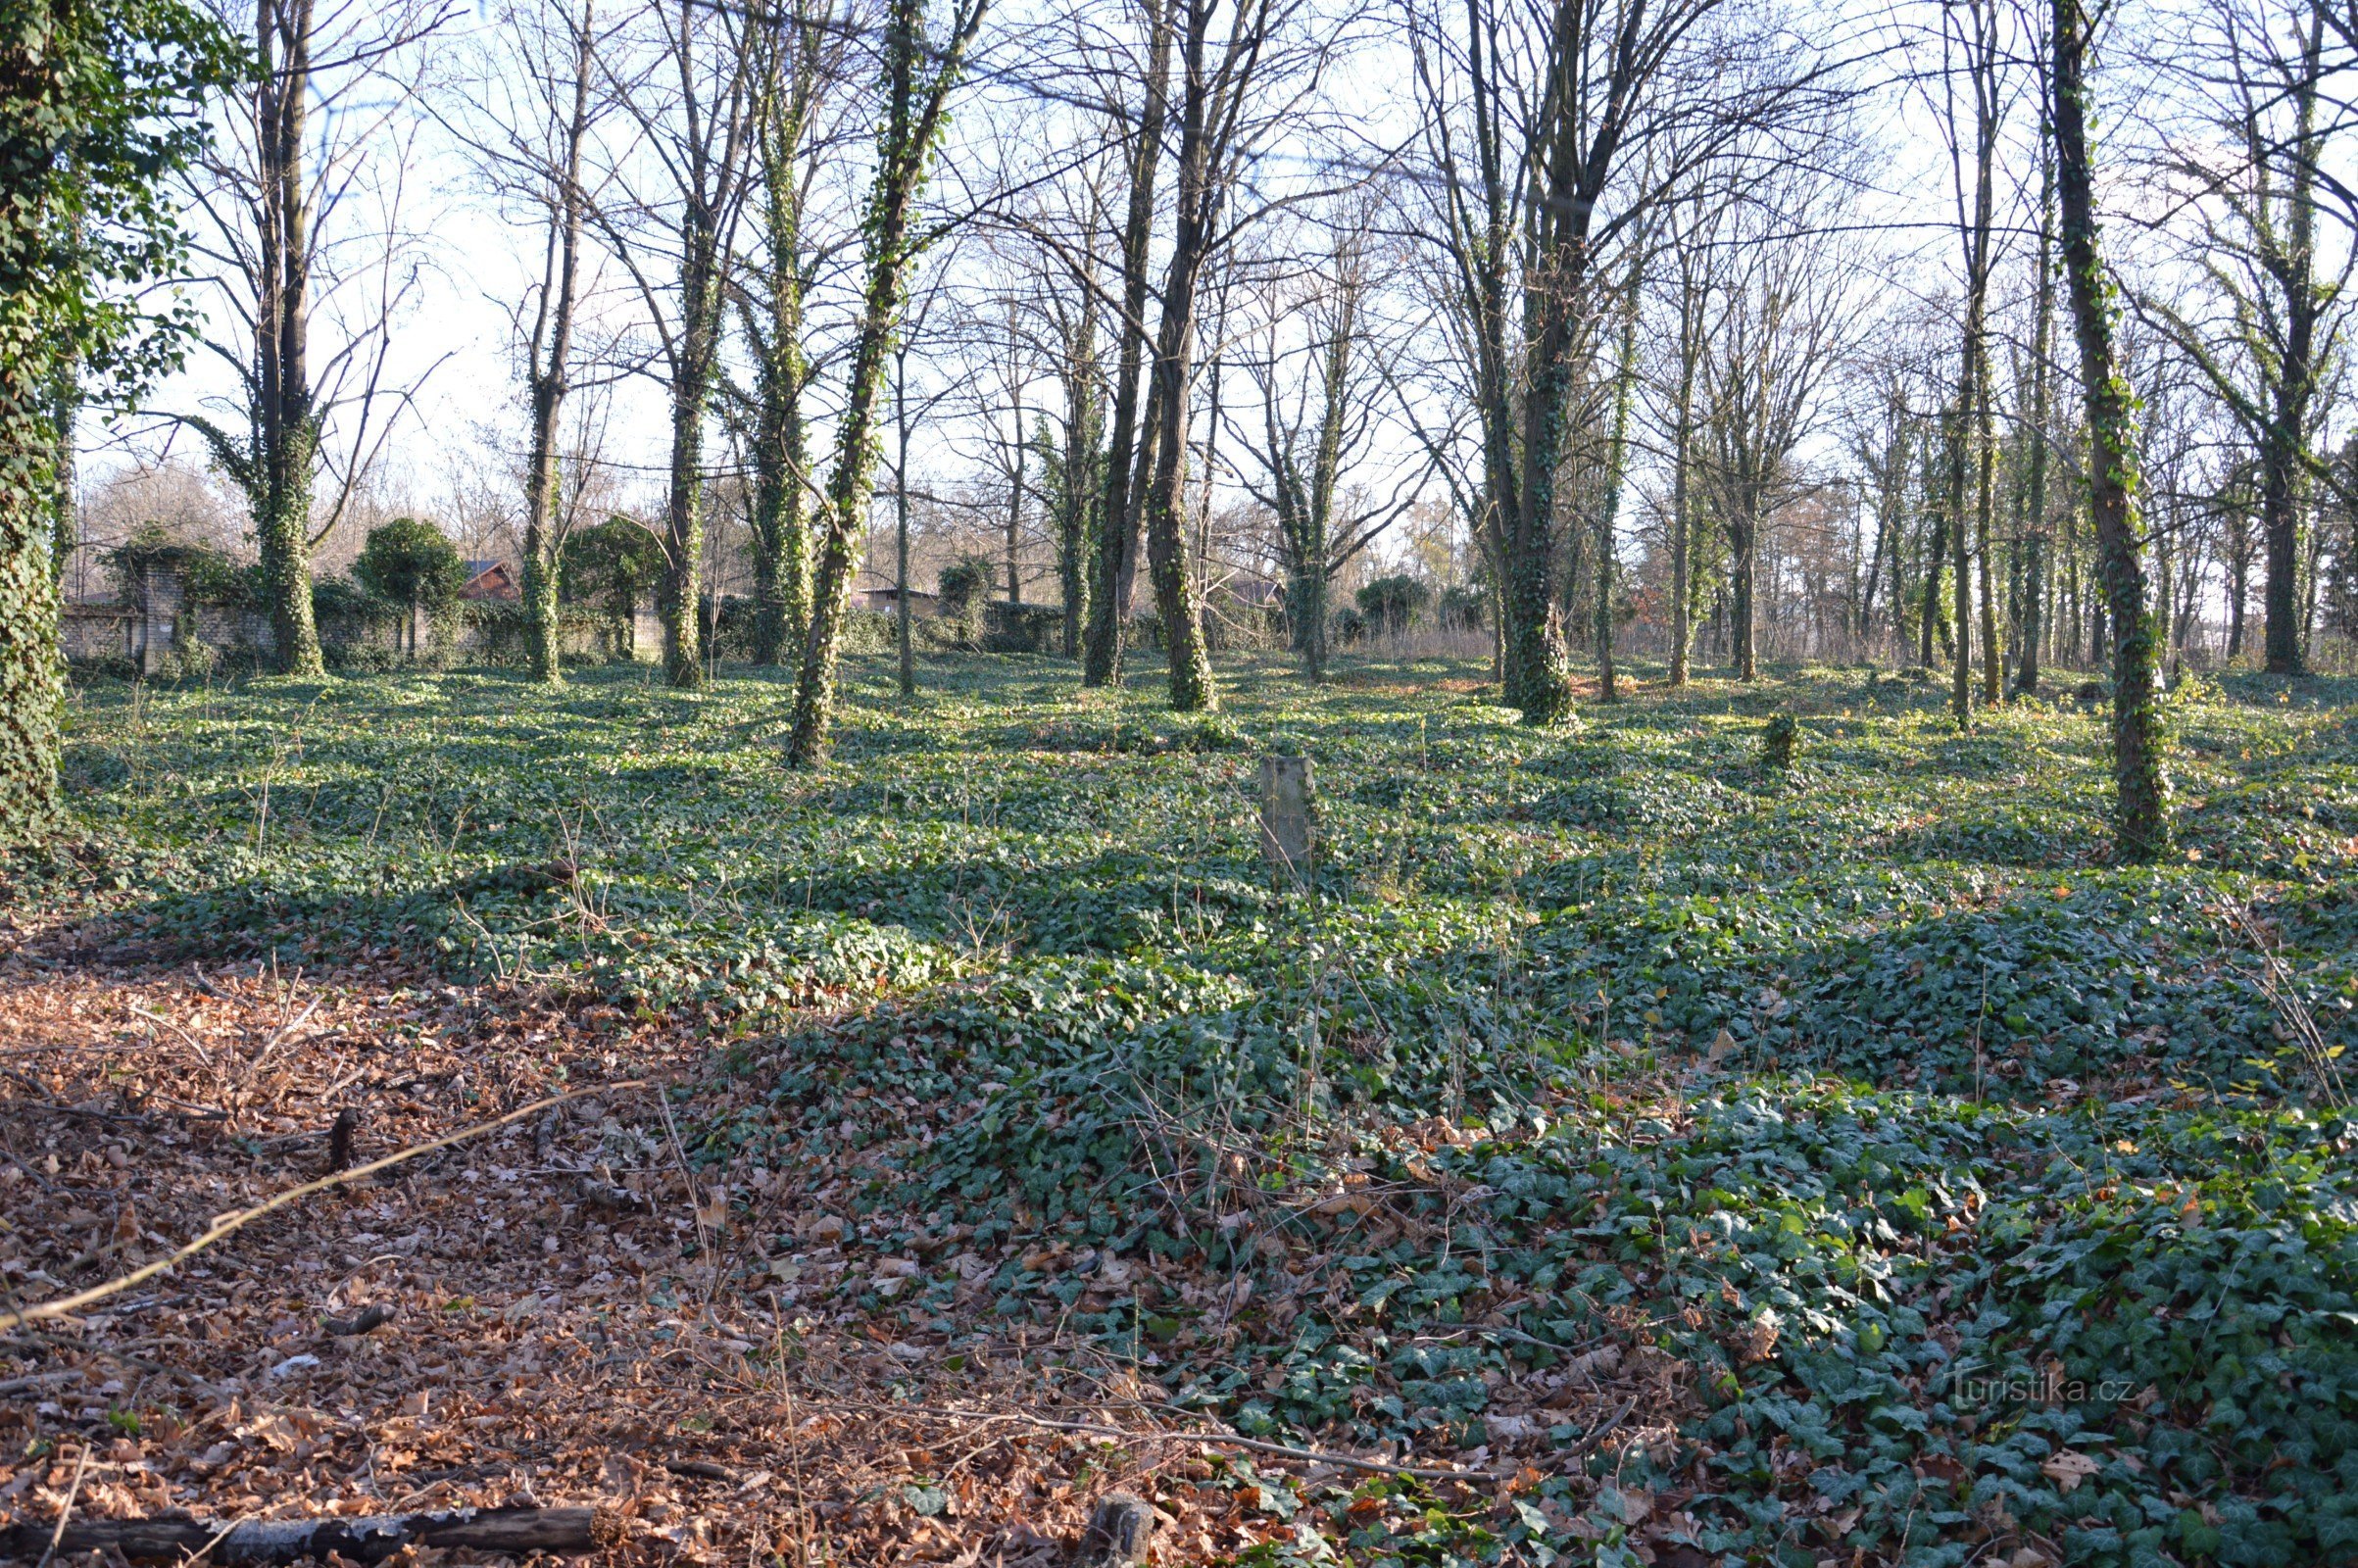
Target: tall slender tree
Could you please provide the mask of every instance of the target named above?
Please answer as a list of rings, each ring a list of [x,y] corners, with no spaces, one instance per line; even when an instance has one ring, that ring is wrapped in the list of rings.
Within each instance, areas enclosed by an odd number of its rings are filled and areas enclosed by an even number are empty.
[[[848,357],[848,384],[837,430],[837,450],[826,489],[811,620],[798,678],[787,760],[795,767],[812,767],[824,761],[833,715],[835,673],[857,549],[864,534],[873,486],[880,392],[905,307],[909,274],[929,240],[914,212],[946,122],[949,101],[987,12],[989,0],[954,0],[941,40],[928,36],[926,0],[890,0],[883,39],[883,111],[863,220],[861,304]]]
[[[1141,440],[1142,424],[1151,431],[1154,421],[1142,419],[1142,374],[1146,360],[1154,221],[1167,118],[1175,11],[1182,0],[1145,0],[1149,34],[1147,63],[1134,125],[1124,125],[1129,145],[1127,196],[1120,244],[1121,288],[1111,421],[1103,467],[1103,490],[1083,672],[1084,685],[1103,686],[1120,680],[1124,630],[1139,549],[1142,477],[1153,466],[1153,447]],[[1127,106],[1115,110],[1127,121]]]
[[[752,475],[749,532],[754,577],[753,658],[758,664],[776,665],[798,650],[808,629],[811,564],[805,396],[814,371],[807,341],[806,309],[821,256],[810,233],[809,211],[817,154],[825,150],[820,119],[843,58],[845,32],[832,0],[787,0],[762,19],[752,44],[761,55],[755,117],[760,194],[754,210],[760,244],[740,282],[740,312],[754,363],[750,416]]]
[[[2050,118],[2054,147],[2061,265],[2067,281],[2079,350],[2088,446],[2088,507],[2098,549],[2112,632],[2114,827],[2115,852],[2125,860],[2152,859],[2169,847],[2168,789],[2156,664],[2155,626],[2144,562],[2137,495],[2138,477],[2134,396],[2119,354],[2117,295],[2103,261],[2094,198],[2094,171],[2088,143],[2086,72],[2090,30],[2083,0],[2052,0]]]
[[[736,258],[735,237],[754,185],[760,131],[757,115],[767,53],[758,37],[761,18],[741,8],[712,6],[704,0],[664,0],[641,13],[644,29],[617,39],[606,72],[612,96],[638,125],[640,158],[611,182],[615,195],[593,210],[610,248],[633,280],[656,337],[656,355],[667,387],[669,438],[664,517],[665,569],[658,594],[666,680],[674,687],[696,689],[705,679],[702,602],[706,564],[708,424],[718,380],[725,313]]]

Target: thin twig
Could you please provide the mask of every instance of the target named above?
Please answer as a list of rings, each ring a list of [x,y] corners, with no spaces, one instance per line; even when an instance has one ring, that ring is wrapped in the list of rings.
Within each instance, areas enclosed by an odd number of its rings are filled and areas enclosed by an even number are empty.
[[[364,1178],[424,1154],[438,1152],[565,1102],[594,1093],[647,1086],[641,1081],[587,1087],[548,1098],[496,1118],[363,1165],[329,1175],[282,1192],[258,1205],[223,1216],[202,1235],[172,1253],[123,1276],[75,1294],[17,1310],[0,1311],[0,1331],[9,1331],[30,1321],[65,1316],[163,1273],[254,1221],[303,1198]]]
[[[55,1527],[45,1549],[35,1568],[46,1568],[56,1553],[64,1536],[86,1470],[89,1448],[86,1442],[78,1451],[75,1471]]]
[[[132,1013],[169,1028],[181,1037],[195,1053],[203,1064],[210,1070],[214,1064],[210,1054],[192,1033],[176,1022],[133,1003],[129,1009]]]

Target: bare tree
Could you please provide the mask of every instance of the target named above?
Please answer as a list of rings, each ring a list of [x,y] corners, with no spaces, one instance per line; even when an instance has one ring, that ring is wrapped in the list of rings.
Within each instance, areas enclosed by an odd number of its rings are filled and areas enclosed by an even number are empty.
[[[257,70],[229,101],[217,148],[198,165],[192,195],[203,220],[197,246],[238,335],[207,341],[241,388],[232,423],[195,413],[183,416],[249,501],[278,668],[315,674],[322,662],[311,602],[311,551],[333,528],[417,386],[387,384],[394,322],[416,296],[422,265],[406,231],[405,203],[417,130],[403,77],[418,43],[452,15],[449,0],[409,0],[384,8],[348,0],[259,0],[249,16],[224,0],[221,24],[252,38]],[[337,483],[323,522],[316,514],[315,487],[323,470]]]
[[[494,202],[529,215],[543,232],[539,276],[514,308],[516,341],[522,352],[528,424],[523,476],[524,515],[521,559],[528,664],[535,679],[552,684],[561,680],[559,617],[563,420],[577,368],[576,330],[585,283],[585,227],[593,194],[584,185],[584,156],[607,103],[595,88],[598,19],[594,0],[511,0],[480,42],[480,64],[459,86],[445,122],[471,155]]]
[[[788,761],[796,767],[815,766],[824,760],[832,714],[840,629],[848,599],[856,543],[864,530],[873,482],[878,396],[906,299],[909,273],[931,237],[918,225],[914,205],[937,148],[949,100],[987,10],[988,0],[953,0],[945,38],[937,45],[927,39],[925,0],[890,0],[882,60],[884,115],[862,225],[863,241],[861,306],[850,353],[846,395],[837,429],[837,453],[823,500],[822,532],[811,621],[798,679]]]
[[[1700,372],[1704,457],[1702,468],[1728,546],[1730,659],[1738,680],[1757,678],[1758,549],[1762,524],[1807,486],[1793,460],[1822,411],[1821,395],[1845,347],[1845,328],[1852,306],[1850,275],[1831,243],[1792,240],[1781,246],[1759,243],[1764,230],[1806,232],[1825,197],[1806,173],[1763,180],[1728,220],[1726,270]]]
[[[2190,261],[2216,309],[2175,305],[2153,290],[2139,294],[2139,307],[2202,371],[2257,447],[2259,521],[2265,550],[2264,655],[2269,671],[2289,674],[2303,667],[2300,543],[2310,488],[2327,466],[2316,450],[2322,382],[2338,351],[2346,317],[2344,296],[2358,249],[2344,245],[2337,263],[2324,258],[2318,233],[2319,172],[2327,127],[2319,122],[2325,80],[2341,67],[2325,59],[2329,7],[2312,0],[2214,0],[2205,48],[2174,51],[2169,74],[2200,99],[2207,134],[2170,137],[2163,172],[2204,211]]]
[[[2078,341],[2089,442],[2089,511],[2098,545],[2113,627],[2113,756],[2116,852],[2125,859],[2152,859],[2168,847],[2167,783],[2163,760],[2153,619],[2137,514],[2135,399],[2118,358],[2116,294],[2102,258],[2094,202],[2094,172],[2087,135],[2086,65],[2090,29],[2080,0],[2053,0],[2050,97],[2062,267],[2068,282]]]
[[[607,89],[639,132],[628,156],[606,179],[611,195],[593,207],[593,218],[641,297],[669,393],[669,446],[665,524],[666,564],[661,595],[666,677],[674,687],[693,688],[704,683],[700,593],[705,567],[706,434],[717,376],[736,234],[756,172],[762,74],[768,56],[746,13],[697,0],[663,0],[636,14],[637,26],[612,38],[603,64]]]
[[[749,533],[754,572],[753,658],[758,664],[777,665],[807,637],[811,603],[811,533],[805,480],[808,459],[806,393],[817,373],[809,339],[808,308],[829,251],[814,234],[812,206],[822,161],[840,150],[825,118],[845,72],[850,32],[834,0],[787,0],[757,20],[751,45],[760,55],[755,122],[761,194],[753,212],[760,244],[739,270],[738,302],[753,364],[753,388],[747,404],[753,482]]]
[[[1463,318],[1470,398],[1481,421],[1482,511],[1498,575],[1504,698],[1536,723],[1567,714],[1572,693],[1563,637],[1557,617],[1558,469],[1572,432],[1576,389],[1611,386],[1594,361],[1610,339],[1595,330],[1611,290],[1596,287],[1596,265],[1638,220],[1743,128],[1772,124],[1820,84],[1819,67],[1797,39],[1737,41],[1733,0],[1629,0],[1519,10],[1485,0],[1467,0],[1460,24],[1437,9],[1411,6],[1407,23],[1439,208],[1429,239],[1448,258],[1450,306]],[[1741,58],[1760,63],[1757,73],[1737,68]]]
[[[1347,485],[1348,474],[1367,459],[1379,431],[1376,388],[1388,377],[1386,346],[1376,342],[1366,317],[1367,295],[1382,283],[1371,263],[1373,214],[1363,206],[1340,221],[1325,263],[1297,285],[1302,297],[1289,302],[1272,286],[1257,355],[1247,357],[1244,368],[1259,397],[1256,425],[1249,413],[1233,418],[1232,429],[1261,470],[1258,483],[1247,478],[1246,487],[1272,514],[1290,639],[1311,680],[1324,680],[1328,651],[1330,587],[1336,576],[1419,498],[1423,469],[1405,477],[1384,497]]]

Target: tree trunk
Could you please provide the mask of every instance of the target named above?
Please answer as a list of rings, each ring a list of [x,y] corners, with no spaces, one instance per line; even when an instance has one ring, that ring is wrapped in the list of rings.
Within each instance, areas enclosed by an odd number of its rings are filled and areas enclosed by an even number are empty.
[[[1952,681],[1951,702],[1952,718],[1960,729],[1969,726],[1971,718],[1972,588],[1969,532],[1965,516],[1969,430],[1974,381],[1973,351],[1969,345],[1964,357],[1965,367],[1959,389],[1958,405],[1950,418],[1947,456],[1949,474],[1942,521],[1951,552],[1948,567],[1953,595]]]
[[[1617,357],[1613,412],[1607,461],[1606,493],[1601,506],[1598,534],[1596,631],[1600,702],[1610,703],[1619,701],[1613,658],[1615,568],[1615,532],[1627,459],[1628,430],[1636,377],[1637,333],[1645,239],[1643,229],[1633,245]]]
[[[1101,411],[1097,361],[1097,304],[1094,276],[1083,279],[1080,320],[1066,345],[1065,389],[1065,436],[1054,477],[1057,492],[1058,565],[1062,604],[1062,653],[1069,658],[1083,653],[1089,620],[1095,558],[1103,498]]]
[[[1682,301],[1680,376],[1674,429],[1672,505],[1670,520],[1672,559],[1672,630],[1668,683],[1673,688],[1685,687],[1691,678],[1690,654],[1693,633],[1691,621],[1692,484],[1694,421],[1693,416],[1694,387],[1700,356],[1700,307],[1691,286],[1683,289]]]
[[[2039,275],[2032,354],[2032,404],[2026,507],[2028,522],[2022,602],[2021,649],[2014,688],[2019,695],[2035,694],[2039,685],[2046,572],[2049,401],[2049,359],[2052,352],[2054,182],[2051,146],[2042,145],[2042,194],[2037,267]]]
[[[1196,298],[1223,195],[1213,167],[1215,128],[1208,122],[1214,87],[1206,73],[1206,44],[1213,0],[1181,0],[1187,11],[1176,220],[1172,248],[1164,278],[1153,374],[1154,466],[1144,499],[1149,563],[1168,657],[1170,707],[1177,711],[1209,711],[1217,707],[1186,539],[1184,484],[1190,383],[1197,331]]]
[[[894,379],[894,421],[896,429],[895,509],[896,579],[895,631],[899,688],[903,700],[913,698],[916,688],[913,663],[911,588],[909,568],[909,521],[908,484],[909,438],[909,430],[906,401],[907,348],[905,344],[896,349]]]
[[[43,238],[50,157],[46,138],[13,113],[0,116],[0,848],[27,842],[50,832],[62,814],[57,770],[63,667],[59,652],[59,584],[50,561],[57,427],[51,405],[52,346],[42,329],[36,257]],[[13,84],[39,70],[38,58],[14,35],[0,38],[0,67]]]
[[[1736,680],[1749,682],[1757,679],[1755,617],[1755,553],[1756,523],[1748,518],[1731,518],[1727,528],[1731,547],[1729,598],[1728,654]]]
[[[846,398],[838,425],[838,453],[827,490],[825,531],[797,690],[787,757],[790,767],[812,767],[824,761],[833,715],[835,672],[858,543],[862,538],[873,486],[877,405],[886,365],[905,303],[908,272],[916,251],[910,232],[910,211],[938,142],[945,103],[987,6],[987,0],[968,0],[952,42],[935,49],[923,37],[924,0],[891,0],[885,31],[886,120],[868,199],[861,313],[852,346]],[[916,78],[919,59],[939,59],[934,75],[921,88]]]
[[[1007,574],[1008,603],[1012,606],[1022,605],[1019,554],[1020,531],[1027,473],[1022,396],[1018,385],[1013,396],[1014,440],[1009,510],[1006,526],[1006,552]]]
[[[317,460],[318,432],[308,369],[309,238],[313,219],[304,165],[314,0],[268,0],[256,11],[260,72],[257,135],[262,280],[257,307],[258,357],[253,453],[248,492],[254,513],[260,570],[272,628],[275,666],[286,674],[317,675],[324,669],[313,611],[310,562],[312,488]]]
[[[1166,117],[1172,35],[1170,10],[1179,0],[1151,0],[1149,69],[1130,172],[1130,185],[1122,240],[1123,300],[1112,422],[1103,472],[1103,495],[1083,674],[1084,686],[1118,683],[1121,671],[1122,641],[1137,550],[1139,477],[1147,468],[1139,451],[1141,375],[1147,341],[1146,315],[1155,187]]]
[[[526,517],[521,591],[526,619],[526,657],[533,679],[550,685],[562,682],[559,638],[559,581],[556,508],[559,495],[558,443],[562,404],[566,393],[585,205],[579,175],[589,115],[589,95],[593,66],[592,6],[584,1],[576,37],[574,90],[545,264],[541,309],[532,341],[528,390],[532,421],[526,476]]]
[[[714,218],[699,195],[690,197],[682,222],[682,264],[679,346],[673,369],[664,570],[659,602],[664,628],[664,662],[667,682],[676,689],[696,689],[704,684],[701,597],[704,557],[703,472],[705,426],[717,351],[720,261]]]
[[[803,480],[807,469],[806,431],[801,399],[811,372],[803,347],[806,259],[802,242],[805,200],[800,163],[818,86],[818,28],[798,6],[791,18],[781,18],[762,44],[770,52],[760,114],[759,144],[763,185],[762,223],[767,252],[766,318],[757,335],[757,391],[750,537],[754,573],[753,660],[760,666],[776,666],[801,645],[810,614],[811,541]],[[784,68],[791,49],[793,74]]]
[[[2116,852],[2123,859],[2152,859],[2168,849],[2167,791],[2155,668],[2154,633],[2137,509],[2137,444],[2134,427],[2135,400],[2115,344],[2115,309],[2099,247],[2086,122],[2084,68],[2088,27],[2081,0],[2053,0],[2052,111],[2062,256],[2079,342],[2089,444],[2089,505],[2113,619],[2113,754]]]

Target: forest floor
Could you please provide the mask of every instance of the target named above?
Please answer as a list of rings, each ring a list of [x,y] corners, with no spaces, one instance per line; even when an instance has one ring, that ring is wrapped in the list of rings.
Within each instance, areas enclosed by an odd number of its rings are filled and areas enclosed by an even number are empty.
[[[836,763],[806,777],[778,765],[789,690],[750,670],[683,696],[629,670],[585,670],[558,694],[484,671],[75,693],[67,764],[77,835],[0,870],[0,1306],[56,1299],[166,1255],[223,1215],[322,1177],[345,1109],[357,1164],[482,1128],[475,1137],[291,1203],[127,1291],[0,1337],[0,1525],[187,1511],[210,1521],[522,1502],[600,1504],[623,1559],[1061,1562],[1091,1501],[1118,1486],[1156,1503],[1160,1562],[2267,1562],[2358,1560],[2358,1197],[2339,1051],[2358,1036],[2358,685],[2235,677],[2173,698],[2181,848],[2159,868],[2106,863],[2100,712],[2064,699],[2014,705],[1956,734],[1932,684],[1833,669],[1637,696],[1546,733],[1492,706],[1478,666],[1355,661],[1314,692],[1274,662],[1235,672],[1219,718],[1177,721],[1140,693],[1083,695],[1054,660],[931,661],[915,706],[856,665]],[[1295,749],[1316,762],[1322,850],[1308,890],[1272,885],[1253,828],[1257,758]],[[1798,721],[1795,764],[1766,766],[1759,734],[1773,712]]]

